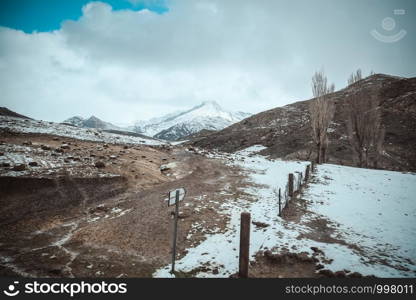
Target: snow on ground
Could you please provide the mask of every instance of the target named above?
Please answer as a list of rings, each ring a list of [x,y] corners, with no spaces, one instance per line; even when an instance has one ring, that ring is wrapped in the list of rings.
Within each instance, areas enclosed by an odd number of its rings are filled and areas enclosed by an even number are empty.
[[[312,211],[338,223],[337,233],[341,235],[346,242],[357,245],[365,251],[361,259],[363,266],[370,267],[372,261],[376,266],[383,260],[393,267],[401,268],[400,266],[416,271],[416,242],[414,238],[416,234],[416,174],[379,170],[374,170],[332,165],[323,165],[318,168],[317,176],[320,182],[311,183],[304,196],[305,199],[311,201],[311,207]],[[384,275],[395,276],[407,275],[399,270],[390,268]],[[338,267],[351,268],[348,264],[348,260],[337,257]]]
[[[229,215],[230,220],[225,231],[221,233],[207,234],[205,240],[196,247],[188,249],[188,253],[181,259],[176,262],[176,270],[185,272],[194,271],[196,277],[225,277],[238,272],[238,265],[240,213],[244,211],[250,212],[252,221],[262,222],[271,225],[265,228],[251,227],[250,251],[251,261],[259,250],[271,250],[276,253],[289,249],[293,252],[305,252],[312,254],[311,247],[317,247],[325,253],[325,260],[320,262],[327,269],[337,271],[346,269],[366,275],[373,275],[381,277],[413,277],[416,271],[415,261],[416,205],[412,198],[415,193],[416,175],[385,171],[361,169],[330,165],[319,165],[315,180],[306,191],[305,197],[311,204],[311,213],[304,215],[298,223],[286,221],[277,216],[278,211],[275,188],[280,187],[284,190],[289,172],[304,171],[307,162],[272,160],[254,154],[262,150],[263,146],[254,146],[228,156],[228,162],[245,168],[253,185],[243,191],[252,194],[252,199],[242,198],[238,201],[224,202],[218,211],[222,214]],[[319,242],[305,237],[299,238],[299,234],[308,234],[312,229],[303,223],[315,218],[323,218],[331,221],[334,227],[334,238],[346,240],[345,244]],[[172,277],[169,265],[154,272],[154,277]],[[210,153],[211,157],[227,158],[227,155]],[[360,249],[349,247],[348,243],[356,244]],[[213,274],[212,269],[217,269],[219,273]],[[209,268],[197,270],[204,266]]]
[[[82,128],[58,123],[25,119],[2,116],[0,116],[0,128],[6,128],[14,132],[31,133],[41,133],[73,138],[75,139],[117,144],[132,144],[155,145],[167,144],[165,142],[158,140],[112,133],[107,132],[91,128]]]
[[[230,156],[234,161],[229,164],[236,164],[250,171],[252,182],[262,185],[255,188],[250,188],[245,191],[251,194],[256,199],[255,203],[249,199],[242,199],[236,202],[232,201],[223,203],[219,210],[223,214],[231,215],[231,219],[224,233],[208,234],[203,242],[194,248],[188,249],[188,254],[176,263],[176,270],[188,272],[205,264],[209,264],[213,268],[218,268],[218,274],[200,272],[195,275],[199,277],[226,277],[238,271],[238,255],[240,215],[243,211],[250,212],[253,221],[262,222],[273,225],[266,228],[257,229],[252,226],[250,250],[250,254],[254,255],[259,250],[270,248],[280,240],[277,232],[283,228],[278,219],[278,203],[273,189],[278,187],[285,188],[289,172],[303,171],[308,163],[304,162],[271,161],[262,156],[252,154],[263,150],[263,146],[253,146]],[[154,277],[171,277],[169,265],[155,272]],[[292,238],[296,239],[297,233],[293,232]]]

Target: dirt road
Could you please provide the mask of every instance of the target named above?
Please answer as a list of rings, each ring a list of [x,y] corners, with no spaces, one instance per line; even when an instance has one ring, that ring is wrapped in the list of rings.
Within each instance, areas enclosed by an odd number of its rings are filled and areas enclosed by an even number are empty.
[[[221,193],[225,184],[239,186],[243,179],[238,169],[227,166],[220,161],[206,158],[180,146],[170,149],[156,147],[111,145],[60,138],[46,135],[13,135],[2,137],[2,151],[9,157],[24,156],[26,161],[38,161],[38,167],[28,167],[22,176],[16,171],[10,174],[14,161],[10,161],[11,166],[2,167],[0,181],[3,188],[1,200],[0,259],[0,275],[62,277],[150,277],[154,270],[170,262],[173,208],[169,208],[165,199],[169,190],[183,186],[188,191],[185,200],[181,203],[178,242],[178,257],[184,256],[184,249],[196,244],[212,229],[221,230],[227,220],[218,214],[216,209],[224,197]],[[106,166],[102,168],[95,168],[96,161],[103,161]],[[49,173],[51,166],[46,163],[55,160],[53,173]],[[61,149],[62,145],[67,145],[62,152],[56,152],[52,149]]]

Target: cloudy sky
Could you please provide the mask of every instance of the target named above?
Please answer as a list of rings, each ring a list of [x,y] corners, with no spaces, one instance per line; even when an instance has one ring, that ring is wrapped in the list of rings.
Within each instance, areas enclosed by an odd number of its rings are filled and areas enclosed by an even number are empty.
[[[105,0],[98,2],[79,0],[64,1],[42,0],[2,0],[0,6],[0,105],[38,119],[61,121],[73,115],[95,115],[107,121],[122,124],[192,107],[203,101],[217,101],[223,108],[254,113],[311,97],[310,80],[314,71],[323,68],[337,89],[343,88],[350,73],[360,67],[365,75],[372,71],[407,77],[416,77],[416,1],[362,0],[191,0]],[[381,37],[394,42],[386,43],[372,36],[371,30],[376,30]]]

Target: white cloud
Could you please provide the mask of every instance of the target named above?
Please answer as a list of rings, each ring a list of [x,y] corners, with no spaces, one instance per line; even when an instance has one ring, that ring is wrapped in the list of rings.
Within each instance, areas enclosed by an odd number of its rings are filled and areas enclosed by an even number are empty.
[[[411,74],[408,64],[394,61],[395,56],[413,56],[406,41],[391,46],[394,51],[371,39],[365,26],[373,26],[364,22],[358,25],[341,11],[351,9],[347,3],[329,4],[325,1],[318,5],[304,0],[293,3],[277,1],[222,1],[221,0],[169,1],[169,11],[161,15],[148,10],[136,11],[126,10],[114,11],[108,4],[93,2],[83,6],[83,16],[78,21],[64,21],[59,31],[28,34],[0,26],[0,88],[2,92],[1,105],[37,118],[60,121],[73,115],[96,115],[110,122],[123,123],[152,117],[175,110],[191,107],[205,100],[215,100],[228,109],[256,112],[310,97],[310,78],[313,71],[323,66],[338,87],[342,87],[349,73],[359,66],[368,71],[388,72],[405,75]],[[366,18],[366,22],[379,19],[376,11],[373,18]],[[358,10],[357,14],[367,14]]]

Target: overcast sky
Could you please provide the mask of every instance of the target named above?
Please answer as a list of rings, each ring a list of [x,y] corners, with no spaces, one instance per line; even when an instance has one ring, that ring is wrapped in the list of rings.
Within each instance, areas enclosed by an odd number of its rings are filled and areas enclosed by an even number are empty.
[[[416,77],[416,1],[338,0],[288,0],[284,1],[270,0],[259,1],[241,0],[144,1],[131,0],[130,6],[115,7],[114,1],[93,2],[79,1],[79,16],[65,16],[66,7],[52,7],[48,15],[60,16],[61,20],[53,27],[47,17],[36,17],[36,1],[31,2],[30,10],[11,8],[9,13],[3,8],[0,21],[0,105],[38,119],[61,121],[74,115],[88,116],[92,115],[117,124],[126,123],[192,107],[203,101],[217,101],[223,108],[254,113],[311,97],[310,79],[314,71],[323,68],[337,89],[345,87],[349,73],[360,67],[365,75],[372,71],[407,77]],[[394,43],[385,43],[373,37],[369,32],[374,29],[383,36],[393,38],[405,29],[405,35]],[[25,27],[28,14],[32,14],[32,30]]]

